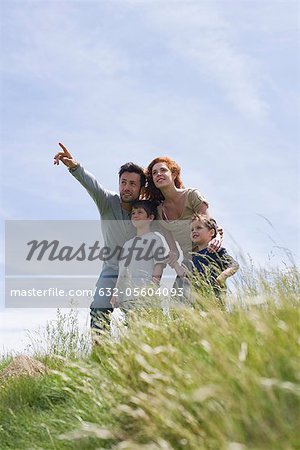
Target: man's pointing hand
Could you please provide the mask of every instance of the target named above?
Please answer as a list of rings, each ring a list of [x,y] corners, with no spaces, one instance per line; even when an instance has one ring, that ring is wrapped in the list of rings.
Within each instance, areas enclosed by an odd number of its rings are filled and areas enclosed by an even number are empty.
[[[69,168],[75,168],[78,166],[78,162],[75,160],[71,154],[63,144],[59,143],[60,148],[61,146],[62,151],[58,152],[54,157],[54,165],[59,165],[59,162],[62,161],[64,165],[68,167]]]

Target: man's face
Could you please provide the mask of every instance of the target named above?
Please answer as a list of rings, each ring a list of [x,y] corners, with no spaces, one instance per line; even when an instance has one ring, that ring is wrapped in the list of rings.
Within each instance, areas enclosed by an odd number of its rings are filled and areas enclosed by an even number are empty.
[[[140,174],[134,173],[124,172],[121,176],[119,182],[119,190],[121,201],[125,203],[130,203],[138,199],[140,194],[141,186]]]

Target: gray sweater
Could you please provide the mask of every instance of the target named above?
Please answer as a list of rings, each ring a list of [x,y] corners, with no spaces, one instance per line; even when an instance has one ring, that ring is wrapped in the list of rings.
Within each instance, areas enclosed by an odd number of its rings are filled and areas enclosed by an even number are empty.
[[[101,218],[101,226],[104,243],[104,246],[110,248],[112,253],[118,245],[121,249],[125,242],[135,236],[136,231],[130,220],[132,214],[121,207],[121,202],[120,197],[117,193],[104,189],[97,181],[94,176],[87,171],[79,164],[75,169],[69,169],[70,173],[77,179],[88,192],[96,204]],[[107,261],[103,261],[103,269],[109,267],[115,270],[118,270],[118,257],[117,254]]]

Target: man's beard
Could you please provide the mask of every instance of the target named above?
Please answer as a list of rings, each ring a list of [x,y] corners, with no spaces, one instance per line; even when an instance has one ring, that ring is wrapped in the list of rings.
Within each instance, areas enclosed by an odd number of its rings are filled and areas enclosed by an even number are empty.
[[[124,203],[132,203],[138,200],[139,198],[139,196],[135,198],[125,196],[125,197],[124,199],[124,194],[122,195],[120,195],[121,201]]]

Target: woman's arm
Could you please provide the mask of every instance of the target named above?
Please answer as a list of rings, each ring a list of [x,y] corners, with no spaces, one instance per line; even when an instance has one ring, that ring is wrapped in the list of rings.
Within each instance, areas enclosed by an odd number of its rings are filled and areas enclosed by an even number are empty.
[[[162,275],[164,268],[165,265],[160,263],[156,263],[154,267],[152,277],[152,282],[156,284],[157,285],[159,285]]]
[[[169,263],[175,264],[179,257],[179,252],[177,247],[176,242],[171,232],[163,227],[159,222],[161,221],[157,220],[156,220],[154,224],[155,226],[155,231],[159,232],[165,239],[169,248],[169,253],[166,258],[166,263],[171,264]]]
[[[182,266],[176,261],[177,262],[173,265],[169,265],[176,271],[176,274],[180,277],[185,277],[187,275],[188,271],[187,269]]]

